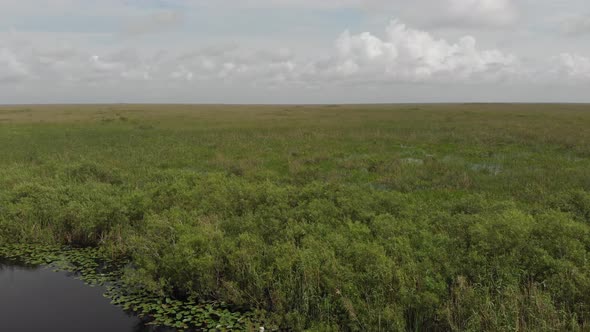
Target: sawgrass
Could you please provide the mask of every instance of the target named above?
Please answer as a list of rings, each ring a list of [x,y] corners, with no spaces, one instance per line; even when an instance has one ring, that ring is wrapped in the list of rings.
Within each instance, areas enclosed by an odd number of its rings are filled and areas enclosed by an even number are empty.
[[[469,104],[424,105],[248,105],[92,105],[0,106],[0,242],[99,247],[117,257],[129,257],[135,266],[122,277],[155,293],[180,299],[192,297],[267,310],[283,328],[322,330],[588,330],[590,321],[590,105]]]

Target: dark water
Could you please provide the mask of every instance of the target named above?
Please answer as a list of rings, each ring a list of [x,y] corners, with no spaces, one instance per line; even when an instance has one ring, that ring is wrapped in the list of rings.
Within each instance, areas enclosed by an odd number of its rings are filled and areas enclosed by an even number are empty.
[[[48,268],[32,268],[4,265],[0,262],[0,331],[17,332],[57,331],[62,332],[122,332],[171,331],[158,328],[148,327],[138,318],[126,313],[120,308],[111,304],[109,299],[103,296],[105,289],[101,287],[91,287],[63,272],[54,272]]]

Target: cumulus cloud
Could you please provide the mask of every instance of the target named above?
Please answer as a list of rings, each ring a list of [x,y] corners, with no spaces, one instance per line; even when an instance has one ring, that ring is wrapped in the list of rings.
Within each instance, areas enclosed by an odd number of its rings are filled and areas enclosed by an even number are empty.
[[[0,48],[0,82],[13,82],[23,80],[29,76],[29,71],[25,64],[18,59],[16,55],[7,49]]]
[[[176,66],[174,73],[171,77],[192,80],[240,80],[252,83],[264,83],[269,84],[279,82],[286,82],[291,80],[295,77],[298,64],[293,54],[288,49],[270,50],[250,50],[237,47],[221,47],[217,48],[206,48],[186,53],[170,59],[166,60],[166,65]]]
[[[516,73],[519,63],[516,57],[498,50],[480,50],[474,37],[466,35],[455,42],[437,38],[427,32],[413,29],[398,21],[392,21],[387,28],[384,37],[378,37],[368,32],[352,34],[346,30],[336,41],[330,56],[308,60],[299,59],[288,49],[268,50],[250,50],[238,47],[206,48],[173,56],[160,61],[157,68],[171,68],[167,78],[186,80],[234,80],[247,82],[251,84],[294,84],[314,86],[324,84],[330,84],[335,81],[347,83],[388,82],[461,82],[494,81]]]
[[[91,81],[128,80],[151,80],[151,70],[150,65],[143,64],[141,59],[120,58],[118,53],[107,55],[108,56],[90,55],[87,60],[88,62],[87,71],[81,72],[79,78],[84,81]]]
[[[169,90],[166,94],[189,98],[198,90],[218,93],[222,97],[233,94],[244,96],[261,87],[274,87],[277,93],[290,96],[300,88],[301,96],[324,95],[323,91],[333,89],[335,97],[358,91],[367,102],[375,95],[361,91],[379,91],[389,99],[392,86],[405,88],[403,95],[428,87],[461,98],[467,88],[489,97],[496,88],[519,95],[513,84],[534,88],[546,84],[562,87],[562,91],[583,90],[590,82],[590,46],[579,38],[590,34],[587,0],[554,1],[542,0],[218,0],[102,0],[0,0],[0,98],[13,100],[16,90],[33,94],[50,95],[44,87],[49,87],[70,97],[75,89],[80,89],[79,99],[91,94],[126,96],[122,91],[149,86],[151,91]],[[382,32],[373,27],[392,16],[399,17]],[[137,96],[151,97],[152,93],[138,92]],[[540,89],[537,96],[544,97],[547,89]],[[587,101],[587,92],[576,93]]]
[[[235,45],[225,45],[188,49],[157,50],[144,48],[140,46],[121,49],[94,50],[75,44],[44,46],[34,43],[13,42],[0,45],[0,83],[7,84],[18,81],[44,82],[53,86],[74,83],[78,85],[105,86],[133,81],[149,82],[155,86],[167,86],[170,81],[189,86],[196,83],[213,84],[235,83],[242,86],[271,87],[322,87],[340,85],[386,86],[391,83],[425,83],[432,84],[495,83],[505,80],[520,80],[527,76],[530,83],[541,80],[552,81],[590,81],[590,59],[582,55],[565,53],[555,57],[554,65],[537,68],[513,55],[500,49],[486,49],[479,46],[475,37],[467,35],[456,39],[441,38],[430,32],[412,28],[397,20],[392,20],[380,36],[370,32],[354,33],[346,31],[336,38],[333,47],[326,53],[304,58],[287,48],[259,48]]]
[[[353,35],[347,31],[340,36],[336,43],[337,54],[330,59],[319,62],[315,65],[316,73],[323,76],[341,79],[351,78],[357,81],[384,81],[407,82],[444,81],[489,80],[513,72],[518,60],[513,56],[497,50],[479,50],[475,38],[471,36],[465,36],[456,42],[449,42],[444,39],[437,39],[428,32],[412,29],[398,21],[392,21],[386,30],[385,37],[380,38],[368,32]]]
[[[590,80],[590,58],[578,54],[562,53],[558,58],[558,72],[565,74],[567,78],[575,80]]]
[[[26,41],[13,40],[0,48],[0,82],[21,81],[32,81],[49,82],[53,84],[58,84],[72,82],[91,82],[103,84],[119,80],[142,80],[149,79],[149,64],[132,50],[123,50],[96,54],[83,48],[79,45],[73,46],[66,45],[62,46],[42,46]]]
[[[0,83],[9,83],[15,81],[46,81],[52,84],[85,83],[96,85],[128,81],[148,81],[163,82],[172,80],[188,82],[193,81],[237,81],[249,84],[270,84],[291,81],[297,68],[297,61],[288,49],[268,50],[253,50],[237,46],[217,47],[206,47],[189,51],[173,50],[157,51],[126,49],[95,52],[70,46],[39,48],[27,42],[14,42],[9,45],[0,47]]]

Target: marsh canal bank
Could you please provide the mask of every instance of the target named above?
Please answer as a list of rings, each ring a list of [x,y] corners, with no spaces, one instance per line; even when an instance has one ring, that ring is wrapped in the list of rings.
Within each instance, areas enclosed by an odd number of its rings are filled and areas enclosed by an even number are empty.
[[[64,332],[73,331],[102,332],[107,331],[120,332],[155,332],[172,331],[148,326],[138,317],[125,313],[121,308],[111,304],[109,299],[104,298],[105,288],[98,286],[91,287],[80,280],[75,279],[69,272],[55,272],[49,267],[29,267],[4,264],[0,263],[0,330],[5,331],[23,332],[34,331],[60,331]]]
[[[256,313],[224,303],[197,299],[193,296],[166,297],[148,290],[136,281],[125,278],[125,272],[133,273],[133,264],[126,258],[113,258],[100,249],[18,244],[10,245],[0,245],[0,331],[117,331],[144,331],[148,332],[256,330],[265,323],[261,317],[262,310]],[[62,327],[48,324],[67,324]],[[104,324],[115,324],[111,328]],[[93,324],[94,319],[101,323]]]

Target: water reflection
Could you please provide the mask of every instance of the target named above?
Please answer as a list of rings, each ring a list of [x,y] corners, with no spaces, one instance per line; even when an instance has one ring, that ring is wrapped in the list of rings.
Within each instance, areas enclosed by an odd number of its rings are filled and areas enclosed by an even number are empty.
[[[54,272],[48,268],[9,265],[4,262],[0,261],[0,331],[23,332],[49,331],[72,332],[84,331],[89,332],[169,332],[173,330],[146,326],[145,322],[134,316],[124,312],[121,308],[111,305],[109,300],[103,296],[105,289],[101,287],[91,287],[78,280],[68,276],[66,272]]]

